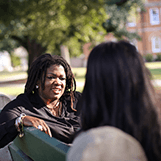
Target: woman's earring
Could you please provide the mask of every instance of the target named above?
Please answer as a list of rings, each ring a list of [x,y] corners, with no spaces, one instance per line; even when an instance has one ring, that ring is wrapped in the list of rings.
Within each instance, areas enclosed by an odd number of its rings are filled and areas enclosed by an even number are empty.
[[[36,85],[36,89],[40,88],[38,87],[40,86]]]

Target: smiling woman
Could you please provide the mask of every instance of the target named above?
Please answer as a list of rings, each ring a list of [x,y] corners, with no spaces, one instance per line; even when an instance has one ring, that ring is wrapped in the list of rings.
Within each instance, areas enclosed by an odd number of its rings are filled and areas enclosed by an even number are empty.
[[[21,137],[23,136],[23,126],[32,126],[42,131],[43,131],[51,137],[54,137],[66,143],[71,143],[73,139],[72,137],[74,133],[78,130],[80,126],[79,121],[79,112],[76,108],[76,105],[81,95],[80,93],[75,91],[76,89],[76,85],[74,76],[68,63],[61,57],[56,55],[52,56],[49,54],[44,54],[36,59],[32,64],[29,70],[27,81],[25,86],[25,90],[24,94],[21,94],[15,99],[5,106],[0,115],[0,131],[2,132],[0,136],[0,148],[5,146],[10,142],[18,135]]]
[[[59,103],[60,105],[59,99],[63,94],[65,89],[66,83],[66,75],[64,69],[64,67],[60,65],[51,65],[47,70],[47,74],[45,84],[45,89],[42,89],[41,84],[41,83],[39,80],[37,84],[38,90],[39,95],[43,101],[44,101],[46,105],[52,113],[53,115],[58,116],[60,115],[61,108],[59,108]]]

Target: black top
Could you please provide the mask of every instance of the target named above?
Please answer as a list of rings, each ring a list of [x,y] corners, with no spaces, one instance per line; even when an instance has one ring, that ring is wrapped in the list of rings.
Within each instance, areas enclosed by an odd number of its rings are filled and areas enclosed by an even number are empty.
[[[3,109],[0,114],[0,148],[4,147],[6,145],[10,142],[13,141],[18,134],[17,130],[14,124],[15,124],[15,119],[20,116],[21,113],[25,113],[27,115],[39,118],[44,120],[51,130],[52,136],[66,143],[71,143],[73,140],[72,134],[79,129],[80,125],[80,119],[79,115],[77,111],[73,111],[70,106],[71,104],[70,100],[70,96],[66,98],[66,99],[62,101],[62,112],[60,117],[58,117],[54,116],[46,106],[42,99],[40,98],[38,94],[34,93],[36,94],[28,94],[30,95],[25,94],[21,94],[15,99],[6,105]],[[75,100],[72,107],[76,109],[76,105],[81,95],[81,93],[77,92],[75,92],[74,97],[75,95]]]

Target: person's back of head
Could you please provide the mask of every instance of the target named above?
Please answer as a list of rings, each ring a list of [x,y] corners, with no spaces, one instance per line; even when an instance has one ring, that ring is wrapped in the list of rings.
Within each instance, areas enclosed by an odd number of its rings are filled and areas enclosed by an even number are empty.
[[[103,126],[107,125],[116,127],[131,135],[139,141],[143,147],[147,156],[149,160],[157,160],[161,149],[160,131],[160,127],[158,122],[155,99],[155,92],[152,86],[150,79],[150,73],[145,66],[144,62],[141,56],[133,45],[126,41],[121,41],[117,42],[108,42],[102,43],[95,47],[91,52],[88,60],[87,67],[86,80],[81,103],[79,104],[82,109],[82,130],[86,131],[87,130],[96,127]],[[155,141],[158,139],[159,142]]]

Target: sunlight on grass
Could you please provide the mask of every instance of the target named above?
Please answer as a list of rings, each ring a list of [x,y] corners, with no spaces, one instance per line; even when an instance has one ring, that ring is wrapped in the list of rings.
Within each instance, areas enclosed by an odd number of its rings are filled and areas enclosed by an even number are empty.
[[[80,76],[84,76],[86,72],[86,68],[85,67],[81,67],[79,68],[72,68],[72,71],[74,75]]]
[[[147,68],[152,69],[161,68],[161,62],[146,62],[145,64]]]
[[[2,93],[6,95],[11,95],[15,96],[19,95],[19,94],[24,92],[24,87],[13,87],[7,86],[9,87],[5,86],[7,87],[0,87],[0,93]]]
[[[0,80],[3,81],[9,78],[11,78],[21,76],[22,78],[27,77],[27,72],[21,71],[16,71],[14,72],[0,72]]]
[[[72,71],[75,76],[76,82],[84,82],[85,80],[86,68],[82,68],[84,67],[80,68],[72,68]]]
[[[152,75],[152,78],[155,79],[161,79],[161,68],[159,69],[149,69]]]

